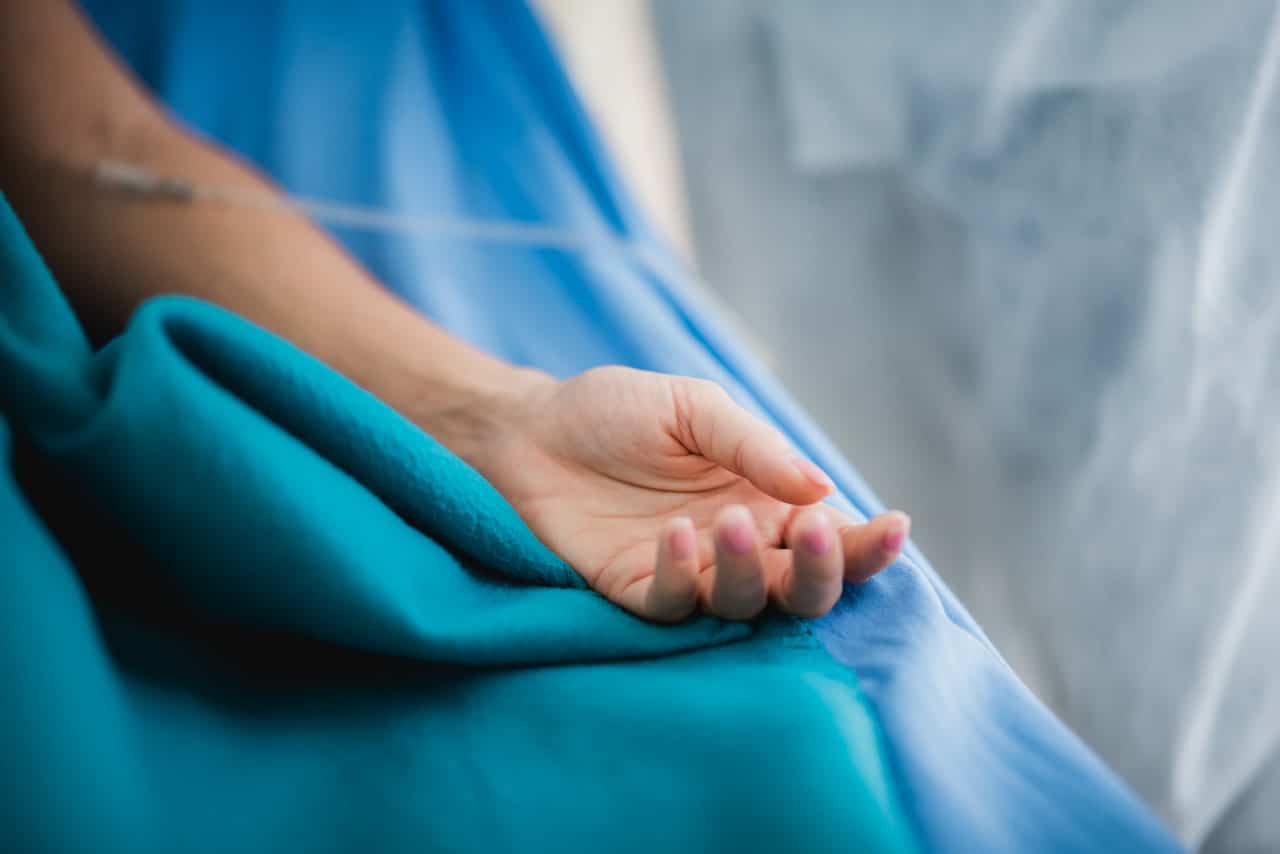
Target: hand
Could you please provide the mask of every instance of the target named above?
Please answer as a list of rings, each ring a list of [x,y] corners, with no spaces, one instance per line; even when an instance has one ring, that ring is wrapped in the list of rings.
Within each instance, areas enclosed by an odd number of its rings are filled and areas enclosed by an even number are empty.
[[[739,407],[720,387],[710,382],[614,367],[594,369],[562,383],[543,377],[519,393],[482,453],[471,455],[478,468],[505,496],[538,537],[565,560],[599,592],[636,615],[663,622],[680,621],[698,608],[727,619],[748,619],[760,612],[771,598],[785,611],[810,618],[826,613],[840,596],[842,580],[862,581],[894,561],[909,532],[909,517],[894,511],[861,525],[820,501],[834,487],[815,465],[796,456],[780,433]]]

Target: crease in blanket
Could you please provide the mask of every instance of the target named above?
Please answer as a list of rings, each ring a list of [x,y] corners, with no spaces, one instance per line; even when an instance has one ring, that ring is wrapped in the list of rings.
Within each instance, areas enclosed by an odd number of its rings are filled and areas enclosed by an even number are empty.
[[[912,850],[914,841],[885,765],[880,734],[849,669],[836,662],[800,621],[775,619],[749,626],[702,618],[664,628],[633,618],[595,594],[537,540],[482,477],[382,404],[293,347],[227,312],[191,299],[162,298],[143,305],[122,335],[95,354],[10,208],[0,201],[0,453],[0,517],[5,531],[0,592],[0,667],[4,688],[0,752],[0,848],[43,851],[460,850]]]

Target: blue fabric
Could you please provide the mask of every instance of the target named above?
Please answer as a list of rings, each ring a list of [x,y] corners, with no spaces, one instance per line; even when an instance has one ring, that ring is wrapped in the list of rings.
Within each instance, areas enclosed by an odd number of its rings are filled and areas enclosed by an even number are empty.
[[[592,592],[534,537],[485,479],[383,404],[287,344],[218,308],[180,297],[151,301],[107,348],[93,355],[59,292],[0,196],[0,643],[0,850],[41,852],[549,850],[912,850],[912,837],[880,753],[878,731],[851,677],[799,623],[778,620],[752,628],[703,618],[666,628],[634,618]]]
[[[647,245],[658,262],[648,266],[605,250],[587,255],[355,233],[337,235],[353,253],[390,287],[455,333],[502,357],[565,376],[605,362],[707,377],[723,383],[741,402],[772,420],[837,480],[846,505],[868,515],[882,509],[872,493],[818,429],[744,349],[654,236],[619,186],[552,51],[529,11],[520,2],[388,2],[379,4],[206,2],[122,3],[99,0],[86,4],[109,39],[166,103],[191,125],[251,159],[291,191],[421,214],[508,218],[630,238]],[[1124,786],[1024,688],[919,552],[911,546],[901,561],[864,586],[847,589],[834,613],[812,627],[832,655],[855,673],[884,730],[889,768],[920,840],[936,850],[1173,850],[1177,845]]]

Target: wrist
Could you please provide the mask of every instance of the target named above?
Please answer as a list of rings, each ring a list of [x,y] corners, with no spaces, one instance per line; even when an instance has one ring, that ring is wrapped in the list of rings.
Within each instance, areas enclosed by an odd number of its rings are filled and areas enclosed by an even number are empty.
[[[444,383],[424,383],[416,400],[407,414],[410,419],[482,474],[501,457],[501,449],[518,437],[526,414],[534,403],[557,385],[556,380],[548,374],[533,369],[517,367],[486,358],[483,365],[472,365],[459,369]]]
[[[515,366],[485,353],[454,337],[367,279],[361,283],[367,296],[356,311],[326,314],[322,320],[335,325],[322,335],[306,326],[318,355],[379,398],[475,468],[482,470],[493,449],[519,429],[516,424],[539,389],[556,387],[556,379],[540,371]]]

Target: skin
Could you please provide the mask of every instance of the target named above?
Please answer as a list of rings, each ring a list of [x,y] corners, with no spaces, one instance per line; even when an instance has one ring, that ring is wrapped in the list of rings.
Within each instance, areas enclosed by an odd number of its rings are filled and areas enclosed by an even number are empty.
[[[734,403],[721,388],[705,381],[614,367],[597,368],[565,381],[503,363],[454,338],[391,295],[323,232],[294,214],[169,203],[104,192],[91,186],[92,170],[101,157],[128,160],[157,173],[269,192],[272,185],[236,158],[186,131],[141,89],[70,2],[11,0],[0,4],[0,116],[0,184],[91,335],[101,341],[118,332],[141,301],[165,293],[187,294],[222,305],[293,342],[378,396],[479,470],[507,498],[533,531],[602,594],[635,614],[658,621],[679,621],[699,609],[729,619],[751,619],[771,601],[786,612],[815,617],[831,609],[845,581],[863,581],[895,560],[909,532],[909,518],[895,510],[861,525],[819,502],[833,490],[825,474],[795,454],[781,434]]]

